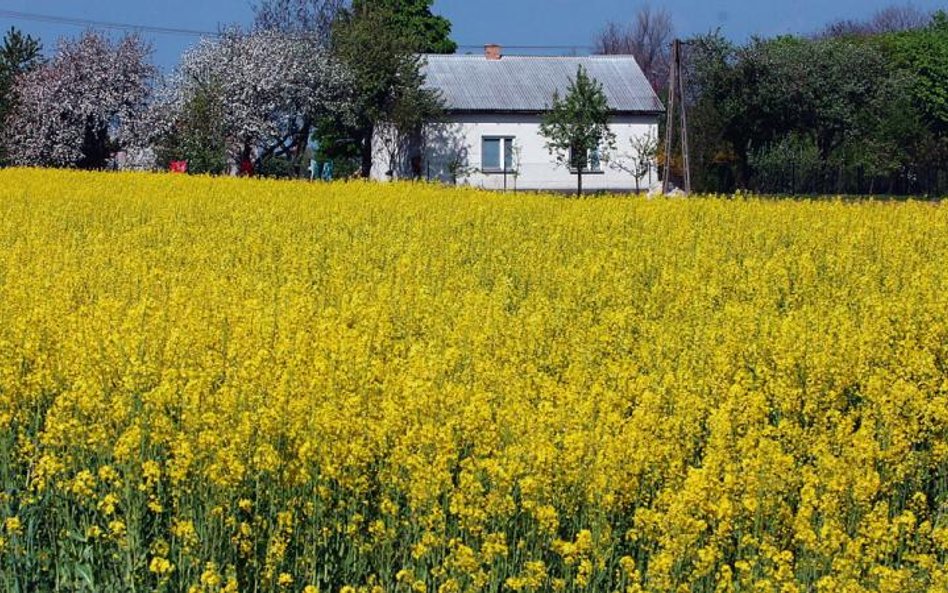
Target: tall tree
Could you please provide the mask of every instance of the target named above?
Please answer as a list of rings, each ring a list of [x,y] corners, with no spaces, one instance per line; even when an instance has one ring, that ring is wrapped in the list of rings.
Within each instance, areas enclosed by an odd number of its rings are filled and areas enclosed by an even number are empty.
[[[405,74],[415,76],[416,80],[402,80],[392,104],[385,116],[375,125],[375,149],[381,149],[386,159],[387,169],[386,173],[393,178],[408,176],[412,178],[421,177],[422,157],[424,150],[423,142],[427,135],[422,133],[425,127],[439,120],[444,108],[438,94],[423,88],[423,79],[419,71],[411,70]]]
[[[919,178],[918,166],[927,151],[918,150],[938,125],[931,109],[927,125],[924,120],[920,90],[944,88],[943,80],[931,66],[938,63],[937,45],[899,48],[910,39],[925,39],[923,30],[881,36],[808,39],[791,37],[756,39],[739,48],[714,35],[693,39],[688,45],[689,110],[696,148],[695,155],[700,188],[713,191],[729,191],[736,186],[768,191],[842,192],[847,191],[897,191],[899,177],[906,181]],[[904,50],[905,64],[886,55],[886,46],[893,56]],[[929,85],[919,82],[930,72],[934,76]],[[937,97],[930,106],[938,106]]]
[[[922,29],[900,33],[885,40],[884,44],[895,65],[904,70],[914,73],[915,83],[912,88],[918,103],[922,108],[931,124],[939,133],[948,135],[948,12],[938,11],[931,19],[930,24]]]
[[[597,36],[594,42],[595,52],[599,54],[615,54],[632,55],[656,91],[661,92],[667,86],[671,59],[670,46],[674,36],[674,28],[671,14],[664,8],[654,8],[647,3],[640,6],[631,23],[625,25],[610,21]]]
[[[601,83],[590,77],[580,65],[575,79],[571,80],[565,97],[561,98],[555,92],[551,108],[540,125],[540,134],[546,138],[546,147],[559,163],[566,166],[577,175],[577,195],[581,197],[583,189],[582,183],[583,177],[593,159],[606,160],[615,147],[615,136],[609,127],[610,110]]]
[[[164,167],[175,161],[187,161],[189,173],[206,174],[222,174],[228,169],[228,131],[223,124],[226,114],[222,88],[219,82],[213,79],[207,79],[185,92],[177,88],[162,88],[161,97],[152,104],[149,118],[153,124],[153,145],[156,150],[156,162]]]
[[[456,52],[457,44],[450,38],[451,22],[443,16],[433,14],[431,10],[434,0],[352,0],[352,11],[357,14],[370,10],[380,10],[389,15],[391,27],[398,32],[406,41],[411,50],[423,53],[450,54]]]
[[[740,172],[740,160],[731,137],[733,133],[728,124],[735,117],[733,113],[740,108],[740,103],[731,89],[739,87],[734,81],[736,76],[735,63],[736,46],[718,31],[690,39],[682,45],[684,56],[682,60],[686,82],[685,106],[688,110],[690,151],[693,186],[708,191],[718,192],[729,191],[737,182],[734,176]],[[672,162],[665,165],[674,169],[677,163]]]
[[[14,163],[22,165],[59,166],[98,169],[106,166],[112,154],[134,141],[137,120],[146,108],[156,70],[148,59],[150,49],[138,36],[125,36],[115,44],[99,32],[89,31],[76,40],[63,40],[51,61],[17,78],[14,88],[16,103],[9,118],[9,153]]]
[[[333,52],[345,65],[355,80],[355,123],[347,128],[340,150],[350,142],[356,146],[359,156],[361,175],[366,178],[370,176],[373,163],[373,150],[377,131],[384,126],[391,131],[391,125],[402,121],[398,126],[404,133],[404,122],[414,120],[414,126],[420,126],[433,117],[440,102],[435,92],[424,88],[424,78],[421,72],[422,59],[418,54],[418,39],[411,32],[399,26],[399,19],[384,2],[358,2],[337,21],[333,37]],[[338,138],[339,125],[329,126]]]
[[[34,69],[41,63],[41,45],[39,40],[24,34],[15,28],[11,27],[4,37],[0,53],[0,128],[6,129],[6,118],[13,108],[15,96],[12,92],[16,77]],[[0,164],[5,163],[5,158],[2,139],[0,139]]]

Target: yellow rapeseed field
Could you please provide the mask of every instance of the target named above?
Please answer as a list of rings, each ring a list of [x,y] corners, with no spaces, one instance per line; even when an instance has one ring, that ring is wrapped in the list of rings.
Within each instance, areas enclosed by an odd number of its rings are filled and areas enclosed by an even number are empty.
[[[660,200],[496,194],[423,185],[315,184],[157,175],[3,170],[0,177],[0,583],[3,591],[104,591],[392,593],[948,592],[948,204],[772,200],[749,197]]]

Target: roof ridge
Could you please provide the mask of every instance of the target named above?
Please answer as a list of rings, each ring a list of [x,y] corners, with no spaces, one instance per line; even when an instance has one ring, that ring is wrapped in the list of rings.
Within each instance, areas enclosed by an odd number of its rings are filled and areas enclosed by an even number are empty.
[[[483,55],[478,53],[458,54],[449,54],[423,53],[418,55],[428,58],[430,57],[441,58],[472,58],[481,60],[502,62],[503,60],[516,59],[548,59],[552,60],[571,59],[635,59],[632,54],[594,54],[582,56],[555,56],[533,55],[503,55],[500,60],[486,60]]]

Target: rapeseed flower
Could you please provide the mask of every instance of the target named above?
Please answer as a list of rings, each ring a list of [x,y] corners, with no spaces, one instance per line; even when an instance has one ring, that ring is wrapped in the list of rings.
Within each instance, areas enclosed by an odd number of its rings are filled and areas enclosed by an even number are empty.
[[[220,592],[473,593],[486,590],[638,593],[772,591],[942,591],[948,581],[948,208],[934,203],[701,197],[672,201],[617,197],[577,200],[530,194],[504,195],[424,184],[310,183],[7,169],[0,171],[0,428],[0,587],[36,590],[63,588],[53,564],[68,550],[101,589]]]

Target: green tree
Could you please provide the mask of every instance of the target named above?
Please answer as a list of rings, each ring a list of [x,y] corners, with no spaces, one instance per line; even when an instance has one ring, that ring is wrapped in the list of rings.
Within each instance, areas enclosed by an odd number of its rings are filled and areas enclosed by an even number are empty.
[[[582,179],[592,160],[607,160],[609,153],[615,149],[615,136],[608,126],[610,111],[601,83],[589,77],[584,68],[580,65],[575,79],[570,81],[566,96],[561,99],[558,93],[554,93],[552,106],[540,126],[540,132],[547,140],[546,147],[559,164],[568,166],[577,176],[577,195],[582,196]]]
[[[4,37],[0,53],[0,127],[5,127],[4,123],[13,106],[14,99],[13,92],[14,79],[17,75],[32,70],[41,63],[41,45],[39,40],[24,34],[15,28],[11,27]],[[6,160],[0,143],[0,165]]]
[[[357,2],[352,9],[341,14],[336,20],[332,42],[333,53],[348,69],[354,80],[355,96],[355,123],[348,125],[342,121],[322,122],[319,128],[330,133],[318,138],[321,148],[330,139],[333,143],[332,150],[341,154],[350,149],[338,140],[344,138],[358,148],[361,174],[364,178],[370,175],[373,162],[373,144],[376,132],[381,126],[396,124],[400,132],[408,132],[435,118],[440,110],[440,101],[435,92],[424,88],[424,77],[421,70],[422,59],[418,54],[417,39],[410,30],[398,26],[399,18],[385,2]]]
[[[221,174],[227,171],[228,158],[226,134],[219,123],[223,118],[220,86],[212,83],[200,87],[184,106],[180,117],[169,134],[161,139],[157,147],[157,157],[160,164],[166,168],[171,161],[184,160],[188,161],[188,172],[194,174]]]
[[[734,67],[736,46],[718,31],[687,40],[683,45],[686,54],[683,61],[686,71],[687,104],[688,112],[693,186],[703,191],[718,192],[730,191],[735,186],[735,177],[739,170],[739,158],[734,146],[733,132],[728,125],[740,104],[734,92],[736,72]],[[663,133],[664,125],[658,128]],[[660,147],[665,139],[660,138]],[[670,163],[672,170],[676,163]],[[661,163],[668,168],[670,164]]]
[[[924,29],[908,31],[891,35],[885,42],[885,46],[895,65],[900,68],[914,74],[913,94],[931,124],[942,134],[948,134],[948,13],[941,11],[935,14],[930,25]]]
[[[908,69],[896,69],[882,50],[878,36],[806,39],[793,36],[753,40],[740,48],[712,35],[689,41],[688,67],[689,103],[697,186],[704,190],[729,191],[736,186],[768,191],[841,192],[892,187],[893,176],[910,174],[914,142],[924,134],[908,93],[914,76]],[[815,149],[815,163],[809,149]]]
[[[450,38],[451,22],[445,17],[431,13],[432,0],[353,0],[352,12],[359,13],[366,10],[381,10],[389,15],[389,25],[407,40],[409,47],[414,51],[424,53],[451,54],[457,50],[457,44]]]

